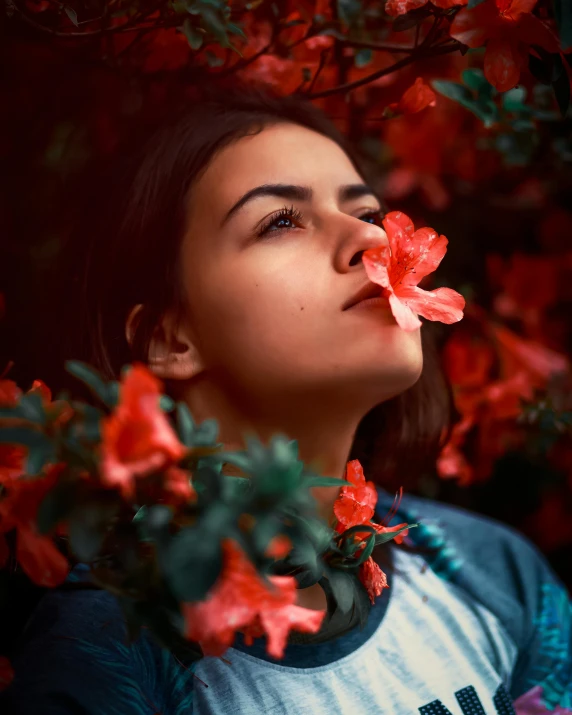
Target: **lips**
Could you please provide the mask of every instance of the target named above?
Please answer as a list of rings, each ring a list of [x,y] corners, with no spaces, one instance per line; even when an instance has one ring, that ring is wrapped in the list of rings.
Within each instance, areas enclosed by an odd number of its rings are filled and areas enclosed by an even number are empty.
[[[370,282],[364,286],[351,298],[342,306],[342,310],[346,310],[352,307],[358,303],[369,298],[379,297],[383,297],[383,289],[378,285]]]

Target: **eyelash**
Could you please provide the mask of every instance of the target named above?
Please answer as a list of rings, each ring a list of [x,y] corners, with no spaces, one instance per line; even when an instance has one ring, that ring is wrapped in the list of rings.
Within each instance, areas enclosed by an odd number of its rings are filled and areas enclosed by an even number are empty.
[[[261,228],[258,234],[259,238],[268,233],[276,233],[285,230],[289,230],[290,227],[281,227],[273,231],[269,231],[273,224],[284,218],[287,218],[297,222],[303,221],[304,217],[302,212],[292,206],[290,207],[285,206],[280,211],[269,218]],[[357,218],[361,219],[372,216],[376,218],[380,221],[386,214],[381,210],[374,210],[365,213]]]

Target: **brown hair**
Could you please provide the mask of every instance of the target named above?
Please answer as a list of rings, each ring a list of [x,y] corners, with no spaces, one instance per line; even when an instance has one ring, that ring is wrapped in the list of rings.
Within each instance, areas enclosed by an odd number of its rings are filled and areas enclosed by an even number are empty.
[[[361,176],[375,186],[372,168],[323,112],[308,101],[295,96],[278,97],[269,87],[241,87],[206,90],[196,102],[189,100],[141,142],[121,154],[123,158],[114,161],[101,183],[111,200],[106,211],[91,197],[92,212],[87,214],[88,238],[83,227],[80,244],[88,243],[83,262],[84,269],[75,275],[81,294],[81,309],[75,323],[82,332],[68,331],[74,338],[66,347],[66,358],[84,359],[110,379],[117,378],[122,366],[137,359],[146,363],[152,332],[168,308],[182,311],[182,292],[177,260],[184,229],[186,200],[190,186],[198,180],[216,152],[236,139],[257,132],[273,122],[293,122],[327,136],[343,148]],[[433,326],[425,323],[422,329],[424,365],[421,377],[412,388],[372,409],[360,423],[349,458],[360,460],[367,478],[389,489],[409,489],[424,466],[432,466],[451,430],[452,394],[439,365],[439,360],[431,333]],[[124,335],[127,314],[138,303],[143,304],[131,349]]]

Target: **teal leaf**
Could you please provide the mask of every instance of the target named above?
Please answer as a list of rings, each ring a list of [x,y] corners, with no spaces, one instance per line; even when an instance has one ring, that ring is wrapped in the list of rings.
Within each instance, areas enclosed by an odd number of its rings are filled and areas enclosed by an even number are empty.
[[[354,63],[356,67],[361,68],[366,66],[372,62],[373,56],[373,50],[366,48],[358,50],[355,54],[354,59]]]
[[[99,554],[106,534],[107,528],[119,508],[117,503],[86,502],[76,506],[68,520],[68,532],[71,549],[82,562],[88,562],[92,560]]]
[[[352,582],[356,576],[333,568],[328,568],[326,572],[326,577],[330,586],[332,594],[337,606],[340,610],[344,614],[350,611],[354,601],[354,595]]]
[[[301,483],[305,488],[324,487],[351,486],[355,486],[354,484],[346,480],[333,477],[319,476],[321,477],[309,477],[302,479]]]
[[[204,34],[192,25],[190,18],[186,18],[180,30],[186,37],[190,47],[195,51],[199,49],[203,45]]]
[[[567,0],[554,0],[554,9],[555,17],[559,32],[562,48],[565,52],[572,47],[572,4]]]
[[[72,23],[77,27],[79,26],[77,14],[75,10],[69,6],[64,6],[64,10],[66,14]]]
[[[168,583],[175,597],[182,601],[192,601],[203,600],[221,573],[222,565],[222,550],[219,540],[208,538],[198,529],[185,528],[180,531],[172,541],[165,555],[163,566]]]
[[[106,383],[94,369],[85,363],[78,361],[66,361],[65,366],[66,370],[85,384],[99,397],[102,402],[110,408],[113,408],[117,404],[119,396],[119,386],[117,382]]]
[[[69,482],[60,482],[46,494],[39,506],[37,516],[37,527],[40,534],[47,535],[62,521],[70,514],[74,507],[77,493],[77,483]]]

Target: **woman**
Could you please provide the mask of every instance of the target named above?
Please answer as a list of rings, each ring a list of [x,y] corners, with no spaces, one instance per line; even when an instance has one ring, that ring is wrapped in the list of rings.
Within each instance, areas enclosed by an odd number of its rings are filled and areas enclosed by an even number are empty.
[[[243,88],[190,106],[157,131],[123,173],[114,172],[112,212],[93,224],[93,238],[82,279],[84,346],[70,345],[66,357],[84,358],[111,378],[128,362],[143,359],[164,382],[170,395],[187,403],[196,421],[216,417],[225,449],[244,449],[244,434],[253,430],[265,441],[278,431],[298,441],[300,458],[325,474],[343,478],[348,459],[359,459],[367,478],[378,483],[378,522],[392,503],[389,491],[425,458],[434,459],[447,434],[449,398],[426,335],[427,327],[409,333],[400,329],[387,307],[348,309],[362,289],[372,287],[361,259],[365,250],[388,242],[381,224],[384,209],[358,157],[322,112],[302,101]],[[518,533],[492,520],[424,499],[404,496],[395,520],[421,523],[406,544],[383,547],[390,585],[377,600],[362,631],[355,622],[331,623],[314,636],[291,633],[285,658],[277,661],[266,653],[264,638],[248,647],[240,637],[222,659],[204,657],[192,671],[144,635],[128,648],[120,612],[109,594],[91,591],[51,592],[42,600],[13,659],[17,677],[4,696],[8,708],[22,713],[99,713],[302,714],[515,713],[572,712],[571,612],[566,591],[536,549]],[[298,606],[326,609],[325,594],[317,584],[298,591]],[[314,489],[321,516],[329,522],[338,488]]]

